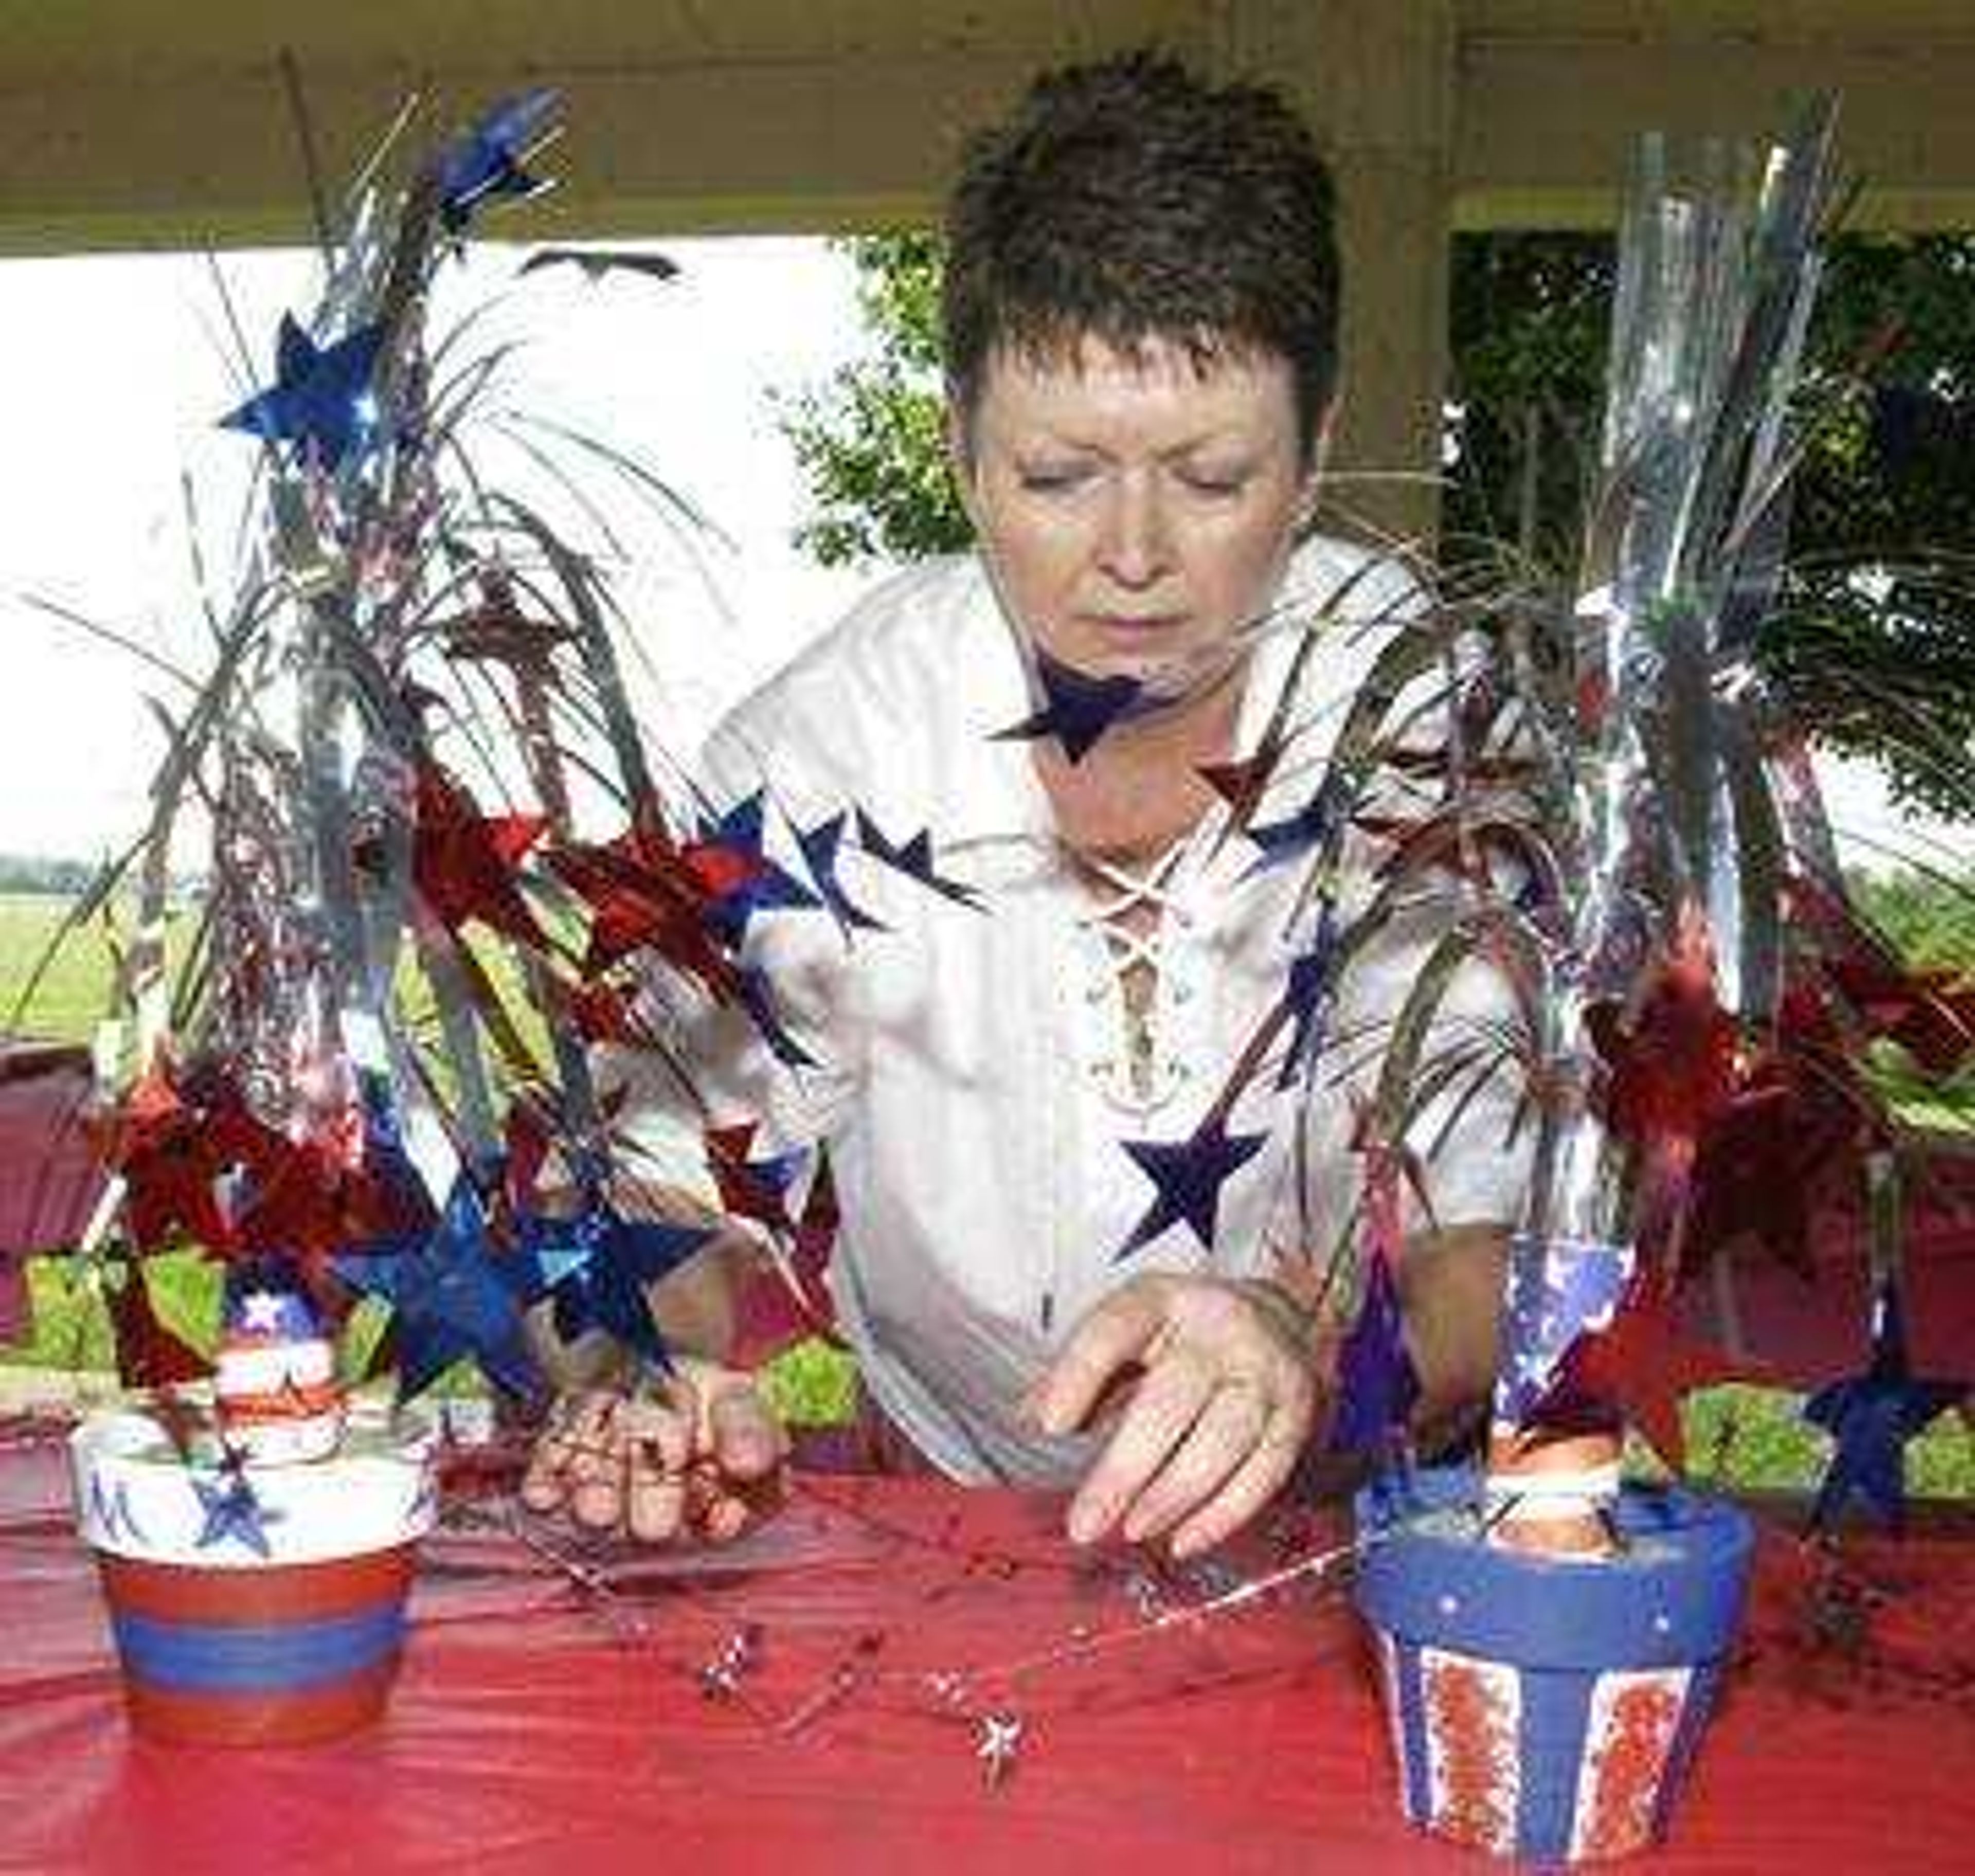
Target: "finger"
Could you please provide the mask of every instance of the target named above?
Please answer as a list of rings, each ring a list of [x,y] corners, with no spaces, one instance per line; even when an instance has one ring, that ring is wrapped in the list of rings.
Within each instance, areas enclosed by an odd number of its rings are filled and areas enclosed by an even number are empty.
[[[1077,1326],[1030,1396],[1029,1410],[1040,1431],[1055,1437],[1080,1428],[1124,1369],[1143,1362],[1165,1320],[1161,1293],[1150,1285],[1133,1284],[1118,1290],[1088,1313]]]
[[[690,1457],[691,1428],[689,1422],[658,1401],[647,1401],[629,1404],[623,1421],[627,1448],[623,1518],[631,1536],[644,1543],[663,1543],[678,1536],[685,1517],[686,1472]]]
[[[1126,1510],[1122,1534],[1133,1542],[1158,1538],[1213,1499],[1255,1450],[1270,1418],[1267,1402],[1253,1382],[1239,1378],[1222,1382],[1178,1448]]]
[[[1285,1484],[1297,1464],[1309,1432],[1308,1414],[1299,1415],[1293,1406],[1279,1406],[1271,1414],[1262,1437],[1246,1460],[1211,1500],[1183,1521],[1173,1533],[1169,1546],[1172,1556],[1182,1559],[1196,1556],[1221,1543],[1254,1519]]]
[[[572,1434],[573,1451],[566,1470],[568,1510],[576,1522],[590,1529],[616,1530],[621,1525],[624,1504],[627,1445],[619,1418],[621,1400],[608,1399],[600,1412],[580,1423],[580,1437]]]
[[[1113,1433],[1073,1501],[1066,1525],[1072,1542],[1087,1544],[1106,1535],[1191,1429],[1215,1391],[1216,1377],[1204,1362],[1188,1350],[1175,1350],[1148,1371]]]
[[[734,1385],[714,1395],[708,1405],[708,1447],[720,1473],[736,1481],[766,1479],[778,1468],[786,1454],[787,1437],[775,1415],[750,1381]]]
[[[570,1467],[587,1437],[594,1437],[594,1428],[608,1396],[587,1395],[558,1397],[550,1422],[535,1442],[520,1489],[523,1503],[531,1510],[547,1512],[561,1506],[568,1493]]]

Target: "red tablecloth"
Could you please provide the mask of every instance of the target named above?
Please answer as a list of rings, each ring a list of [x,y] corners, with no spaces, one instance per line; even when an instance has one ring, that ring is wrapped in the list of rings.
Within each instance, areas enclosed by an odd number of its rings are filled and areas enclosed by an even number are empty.
[[[1053,1504],[923,1481],[803,1480],[782,1519],[716,1571],[672,1563],[621,1576],[608,1604],[580,1591],[504,1527],[504,1502],[483,1497],[427,1546],[406,1664],[386,1723],[364,1738],[317,1748],[226,1753],[150,1746],[128,1733],[93,1574],[70,1534],[56,1449],[22,1437],[0,1455],[0,1866],[9,1870],[714,1870],[1179,1871],[1454,1869],[1480,1862],[1413,1835],[1398,1819],[1385,1736],[1349,1614],[1330,1598],[1220,1617],[1037,1674],[998,1697],[1025,1726],[1012,1776],[989,1791],[968,1723],[941,1717],[931,1674],[1017,1658],[1138,1621],[1138,1602],[1198,1592],[1154,1582],[1129,1556],[1078,1557],[1060,1541]],[[1865,1632],[1812,1640],[1803,1595],[1806,1563],[1793,1539],[1766,1539],[1749,1645],[1658,1870],[1799,1872],[1967,1871],[1975,1853],[1975,1542],[1941,1535],[1855,1547],[1870,1590]],[[697,1674],[745,1624],[758,1625],[761,1664],[741,1683],[756,1712],[702,1693]],[[823,1710],[778,1736],[773,1727],[808,1704]]]

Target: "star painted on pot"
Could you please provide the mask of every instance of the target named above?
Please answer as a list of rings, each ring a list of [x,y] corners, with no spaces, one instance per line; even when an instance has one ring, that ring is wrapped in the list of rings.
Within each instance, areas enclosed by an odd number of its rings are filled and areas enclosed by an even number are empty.
[[[1155,1185],[1156,1197],[1112,1260],[1121,1263],[1178,1223],[1185,1222],[1204,1249],[1212,1250],[1222,1184],[1267,1143],[1266,1133],[1229,1136],[1220,1117],[1210,1115],[1188,1138],[1181,1142],[1130,1141],[1122,1142],[1125,1150]]]
[[[335,1258],[334,1269],[351,1287],[389,1303],[399,1373],[399,1398],[406,1401],[422,1392],[457,1361],[470,1357],[486,1379],[513,1395],[530,1397],[541,1391],[541,1378],[525,1340],[520,1306],[491,1243],[485,1205],[470,1179],[458,1179],[437,1223],[428,1234],[385,1241]]]
[[[260,437],[271,442],[290,442],[333,471],[353,451],[368,445],[376,433],[380,416],[372,382],[385,337],[382,324],[367,324],[327,347],[320,347],[291,315],[284,314],[277,340],[276,381],[220,419],[221,426]]]
[[[1035,653],[1036,674],[1044,699],[1043,707],[1019,723],[994,734],[994,740],[1034,740],[1053,736],[1070,763],[1079,763],[1107,731],[1140,705],[1145,691],[1142,681],[1126,673],[1097,677],[1063,662],[1038,647]]]
[[[936,872],[931,830],[921,830],[901,844],[892,842],[866,810],[859,807],[856,813],[860,846],[874,859],[917,881],[920,885],[970,909],[984,910],[977,889]]]
[[[547,140],[560,101],[558,92],[544,86],[519,93],[497,102],[475,125],[455,138],[440,155],[437,181],[440,216],[447,232],[456,235],[464,232],[475,210],[483,203],[500,199],[521,201],[544,192],[553,184],[528,172],[524,166],[533,148]]]
[[[821,898],[848,939],[856,930],[885,931],[884,922],[863,909],[849,898],[836,876],[837,858],[847,816],[840,811],[808,830],[797,829],[795,838],[810,878]]]
[[[1871,1362],[1866,1372],[1827,1385],[1812,1395],[1802,1409],[1804,1419],[1830,1433],[1836,1444],[1809,1518],[1812,1530],[1829,1528],[1855,1494],[1894,1531],[1904,1528],[1905,1508],[1904,1450],[1934,1418],[1968,1396],[1967,1382],[1913,1377],[1907,1352],[1901,1299],[1895,1282],[1882,1282],[1874,1303]]]
[[[196,1476],[191,1481],[202,1513],[202,1527],[195,1539],[196,1547],[203,1551],[228,1542],[236,1542],[265,1560],[272,1556],[267,1528],[283,1520],[285,1514],[276,1508],[264,1506],[242,1471],[231,1467],[223,1485],[215,1486]]]

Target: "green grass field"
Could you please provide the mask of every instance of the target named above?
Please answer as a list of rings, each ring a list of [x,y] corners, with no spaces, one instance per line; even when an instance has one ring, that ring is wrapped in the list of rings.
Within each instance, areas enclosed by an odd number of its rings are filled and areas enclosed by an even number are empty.
[[[1727,1388],[1694,1398],[1686,1408],[1691,1463],[1695,1474],[1747,1489],[1802,1490],[1816,1479],[1826,1441],[1796,1417],[1793,1397],[1772,1391]],[[81,1293],[72,1267],[64,1260],[38,1259],[28,1267],[35,1316],[32,1336],[15,1348],[0,1347],[0,1365],[100,1372],[111,1365],[108,1325],[99,1299]],[[31,1033],[64,1040],[86,1040],[103,1009],[110,972],[107,951],[99,935],[87,931],[74,938],[48,975],[24,1025]],[[833,1424],[848,1413],[853,1375],[845,1357],[814,1342],[792,1350],[769,1370],[766,1383],[780,1411],[794,1424]],[[217,1269],[189,1253],[152,1262],[152,1296],[161,1318],[196,1345],[210,1347],[217,1318]],[[1966,1421],[1949,1414],[1909,1450],[1908,1475],[1912,1490],[1930,1496],[1975,1497],[1975,1437]],[[10,1010],[37,954],[61,914],[61,902],[44,897],[0,894],[0,1008]],[[1962,1109],[1937,1105],[1925,1116],[1929,1125],[1967,1124]],[[472,1385],[461,1370],[446,1385]],[[358,1355],[375,1325],[363,1325]]]
[[[66,911],[67,902],[50,895],[0,892],[0,1027],[12,1027],[35,1036],[67,1041],[87,1041],[104,1012],[113,968],[100,927],[80,931],[61,948],[28,1007],[14,1020],[16,1004],[38,958]]]

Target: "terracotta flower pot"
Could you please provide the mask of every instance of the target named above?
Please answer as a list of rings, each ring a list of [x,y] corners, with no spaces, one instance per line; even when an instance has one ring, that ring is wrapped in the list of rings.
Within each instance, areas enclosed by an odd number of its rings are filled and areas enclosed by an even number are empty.
[[[133,1724],[146,1736],[176,1742],[222,1745],[285,1744],[334,1737],[370,1723],[382,1714],[399,1657],[416,1543],[434,1516],[433,1443],[427,1431],[394,1428],[381,1412],[356,1417],[337,1457],[308,1464],[228,1470],[203,1441],[182,1459],[159,1423],[143,1413],[117,1411],[92,1416],[71,1437],[71,1457],[81,1533],[97,1553]]]
[[[1557,1861],[1614,1857],[1645,1846],[1661,1836],[1709,1712],[1740,1617],[1753,1546],[1753,1528],[1740,1512],[1682,1490],[1625,1490],[1615,1510],[1623,1549],[1606,1559],[1548,1556],[1491,1546],[1478,1534],[1479,1479],[1471,1470],[1423,1472],[1405,1490],[1369,1490],[1359,1500],[1360,1533],[1369,1542],[1355,1595],[1373,1635],[1408,1818],[1438,1835],[1505,1855]]]

